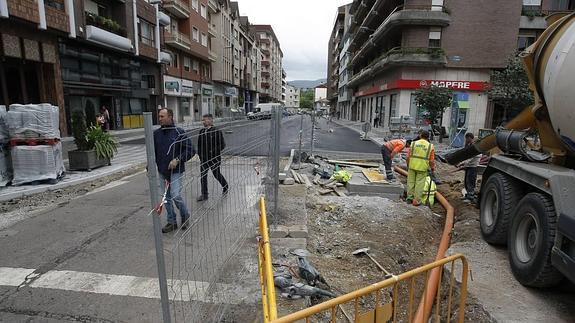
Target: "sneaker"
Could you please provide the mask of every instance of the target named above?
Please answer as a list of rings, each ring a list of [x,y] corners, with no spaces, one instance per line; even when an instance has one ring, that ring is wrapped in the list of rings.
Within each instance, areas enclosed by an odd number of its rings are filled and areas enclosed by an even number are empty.
[[[177,224],[173,224],[169,223],[163,228],[162,229],[162,233],[168,233],[173,231],[177,229]]]
[[[206,195],[200,195],[199,197],[198,195],[197,201],[199,202],[204,201],[208,199],[208,196]]]

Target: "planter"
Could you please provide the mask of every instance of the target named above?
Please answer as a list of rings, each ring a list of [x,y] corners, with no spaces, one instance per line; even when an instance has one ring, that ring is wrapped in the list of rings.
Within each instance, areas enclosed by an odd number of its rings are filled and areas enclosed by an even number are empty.
[[[70,170],[85,170],[90,171],[93,169],[103,166],[110,165],[110,159],[101,159],[97,157],[95,150],[85,151],[74,150],[74,151],[68,151],[69,165]]]

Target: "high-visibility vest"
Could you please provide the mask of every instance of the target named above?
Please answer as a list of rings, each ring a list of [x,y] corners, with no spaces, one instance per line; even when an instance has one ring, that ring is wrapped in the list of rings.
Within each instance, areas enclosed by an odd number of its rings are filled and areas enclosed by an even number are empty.
[[[433,145],[426,140],[422,139],[412,142],[410,150],[411,152],[409,163],[409,169],[420,171],[427,171],[429,167],[429,159],[431,151],[432,151]]]
[[[425,180],[423,194],[421,201],[424,205],[434,206],[434,197],[436,190],[436,185],[434,181],[432,180],[430,176],[427,176]]]

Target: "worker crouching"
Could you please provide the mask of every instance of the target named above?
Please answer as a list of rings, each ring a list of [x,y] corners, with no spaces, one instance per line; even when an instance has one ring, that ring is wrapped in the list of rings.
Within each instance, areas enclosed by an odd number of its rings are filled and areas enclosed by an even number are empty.
[[[407,202],[417,206],[421,204],[425,189],[426,178],[428,178],[428,170],[435,171],[435,153],[434,146],[429,141],[429,131],[422,131],[419,140],[412,142],[407,158],[408,173],[407,182]]]

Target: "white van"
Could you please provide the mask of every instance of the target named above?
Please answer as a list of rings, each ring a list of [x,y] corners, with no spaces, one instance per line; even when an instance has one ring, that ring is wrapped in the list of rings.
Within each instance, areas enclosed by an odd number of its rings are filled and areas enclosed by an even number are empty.
[[[282,108],[282,104],[278,103],[260,103],[262,104],[257,104],[255,108],[254,109],[253,113],[248,113],[247,117],[252,120],[271,119],[273,106],[274,107]]]

